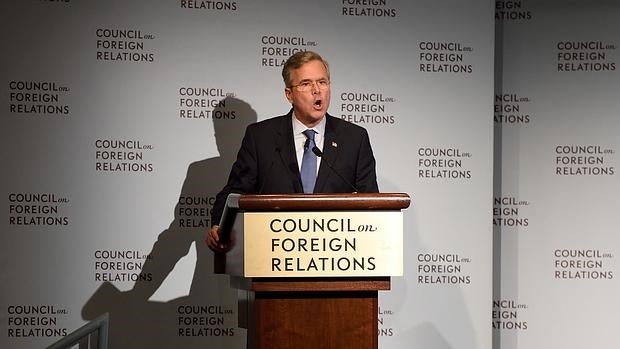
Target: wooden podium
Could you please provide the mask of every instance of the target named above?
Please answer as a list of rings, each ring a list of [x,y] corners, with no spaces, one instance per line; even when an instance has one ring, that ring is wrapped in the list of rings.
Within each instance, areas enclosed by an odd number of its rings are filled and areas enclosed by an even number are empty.
[[[230,195],[221,223],[221,233],[232,241],[233,247],[229,253],[216,256],[216,271],[231,275],[231,284],[238,289],[248,291],[239,300],[239,326],[248,329],[248,347],[253,349],[306,348],[378,348],[378,291],[390,290],[390,277],[402,275],[402,210],[410,205],[409,195],[400,193],[353,194]]]

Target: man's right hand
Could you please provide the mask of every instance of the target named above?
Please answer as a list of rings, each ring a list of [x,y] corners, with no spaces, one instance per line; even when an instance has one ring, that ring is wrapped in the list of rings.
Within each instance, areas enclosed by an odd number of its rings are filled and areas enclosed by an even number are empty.
[[[222,243],[220,240],[220,234],[219,225],[213,225],[209,230],[207,235],[206,242],[209,248],[213,251],[219,253],[226,253],[231,249],[232,245],[230,242],[226,243]]]

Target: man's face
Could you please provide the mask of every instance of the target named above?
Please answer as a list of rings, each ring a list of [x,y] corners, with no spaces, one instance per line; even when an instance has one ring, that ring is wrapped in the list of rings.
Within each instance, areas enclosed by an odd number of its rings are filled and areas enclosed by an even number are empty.
[[[303,65],[299,68],[291,71],[291,78],[292,86],[299,86],[295,87],[285,88],[285,94],[287,99],[293,106],[295,115],[305,126],[312,127],[318,124],[327,111],[330,103],[330,87],[329,83],[323,90],[319,86],[318,81],[329,81],[327,70],[322,62],[318,60],[313,60]],[[310,82],[311,85],[309,91],[300,91],[300,84]]]

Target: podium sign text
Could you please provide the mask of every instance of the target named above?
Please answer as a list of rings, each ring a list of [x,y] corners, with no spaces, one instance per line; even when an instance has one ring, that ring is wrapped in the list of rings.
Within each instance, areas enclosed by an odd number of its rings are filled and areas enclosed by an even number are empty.
[[[343,277],[366,276],[401,276],[403,272],[403,214],[399,211],[338,211],[320,212],[246,212],[243,217],[244,272],[245,277],[317,277],[336,276]]]

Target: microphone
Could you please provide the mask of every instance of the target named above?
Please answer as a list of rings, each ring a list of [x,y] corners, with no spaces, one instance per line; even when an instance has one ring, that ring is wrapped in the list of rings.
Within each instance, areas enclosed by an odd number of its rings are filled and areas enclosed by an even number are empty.
[[[312,151],[316,156],[321,158],[336,175],[341,179],[351,188],[352,188],[354,193],[360,192],[359,191],[359,190],[337,171],[335,170],[330,161],[323,157],[323,152],[316,146],[312,147]]]

